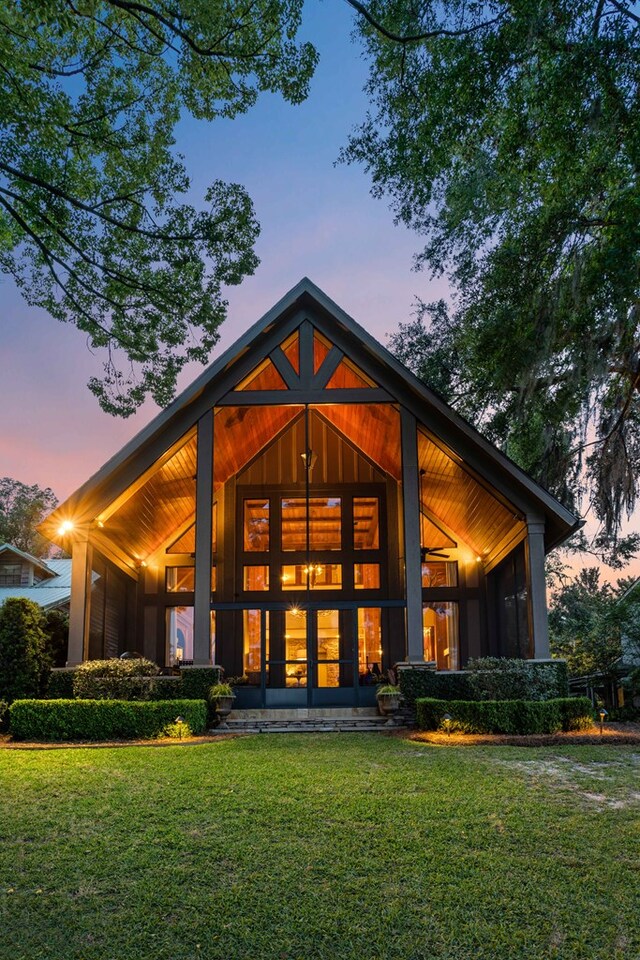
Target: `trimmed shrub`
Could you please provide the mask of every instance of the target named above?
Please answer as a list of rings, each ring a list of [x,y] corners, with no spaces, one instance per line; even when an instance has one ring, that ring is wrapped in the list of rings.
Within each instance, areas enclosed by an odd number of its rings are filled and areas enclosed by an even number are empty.
[[[206,729],[207,705],[204,701],[192,700],[148,701],[98,700],[62,700],[27,700],[15,701],[9,709],[10,730],[15,739],[41,741],[92,741],[122,739],[151,739],[159,736],[181,715],[193,733],[197,735]]]
[[[9,597],[0,609],[0,698],[10,703],[15,699],[40,696],[46,687],[51,662],[46,652],[46,636],[43,628],[44,616],[41,607],[34,602],[25,598]]]
[[[472,695],[469,699],[480,700],[528,700],[543,701],[568,696],[568,675],[565,661],[542,661],[489,657],[469,660],[466,668]]]
[[[418,726],[422,730],[435,730],[442,727],[442,718],[446,712],[452,717],[451,729],[472,733],[518,734],[551,734],[561,730],[580,729],[591,725],[593,719],[591,702],[585,698],[563,698],[541,701],[512,700],[454,701],[427,698],[416,701]]]
[[[587,697],[566,697],[557,701],[560,705],[562,717],[562,729],[566,731],[590,729],[594,721],[594,712],[591,700]]]
[[[76,668],[73,679],[73,695],[79,699],[110,700],[146,700],[155,699],[155,679],[161,671],[152,661],[141,658],[123,660],[115,659],[87,661]]]
[[[74,697],[73,684],[74,676],[76,668],[54,668],[49,676],[46,694],[46,699],[70,699]]]
[[[4,732],[8,726],[8,713],[9,705],[6,701],[0,700],[0,731]]]
[[[209,689],[214,685],[220,682],[222,677],[222,668],[215,666],[207,666],[199,667],[196,666],[192,667],[183,667],[180,669],[181,683],[181,697],[187,699],[200,699],[207,700]]]
[[[180,676],[166,676],[160,675],[153,680],[153,695],[151,699],[163,700],[182,699],[191,699],[185,695],[182,686],[182,682]],[[203,698],[194,698],[198,700]]]
[[[414,669],[410,668],[397,671],[399,685],[405,700],[412,705],[417,699],[426,697],[444,700],[469,700],[474,699],[473,691],[470,685],[467,673],[462,671],[448,672],[437,672],[432,670]]]

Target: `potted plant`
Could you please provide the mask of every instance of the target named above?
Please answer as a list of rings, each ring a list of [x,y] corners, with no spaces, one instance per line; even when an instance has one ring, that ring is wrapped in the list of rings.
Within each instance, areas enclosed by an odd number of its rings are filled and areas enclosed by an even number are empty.
[[[209,701],[212,705],[216,713],[221,728],[226,727],[226,720],[233,708],[233,702],[235,698],[232,688],[229,683],[219,682],[211,687],[209,691]]]
[[[393,719],[400,706],[401,689],[396,685],[391,683],[386,683],[378,686],[376,692],[379,713],[389,718],[388,723],[393,725]]]

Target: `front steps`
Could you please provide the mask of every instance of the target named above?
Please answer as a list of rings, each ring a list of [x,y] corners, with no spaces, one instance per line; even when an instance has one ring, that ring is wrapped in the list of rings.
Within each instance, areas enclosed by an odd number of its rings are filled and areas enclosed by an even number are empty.
[[[387,732],[402,728],[405,723],[399,718],[390,723],[387,717],[380,716],[375,708],[336,708],[261,709],[234,710],[225,724],[214,728],[210,733],[217,734],[240,733],[253,734],[258,733]]]

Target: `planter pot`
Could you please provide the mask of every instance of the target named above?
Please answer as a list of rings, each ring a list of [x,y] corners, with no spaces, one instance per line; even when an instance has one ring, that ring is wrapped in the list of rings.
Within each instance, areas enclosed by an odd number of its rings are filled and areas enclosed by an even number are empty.
[[[215,710],[219,723],[219,727],[223,728],[227,728],[226,720],[233,708],[233,703],[235,699],[235,695],[220,697],[216,700],[215,706]]]
[[[394,715],[398,712],[400,705],[400,693],[377,694],[378,709],[380,714],[388,717],[388,725],[394,725]]]

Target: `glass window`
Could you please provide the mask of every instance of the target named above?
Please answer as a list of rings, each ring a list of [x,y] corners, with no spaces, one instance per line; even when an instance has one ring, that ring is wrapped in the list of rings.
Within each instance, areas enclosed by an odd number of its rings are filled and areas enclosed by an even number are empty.
[[[286,384],[271,360],[267,358],[244,379],[239,383],[235,389],[240,391],[249,390],[276,390],[287,389]]]
[[[281,346],[283,352],[290,362],[295,372],[298,374],[300,373],[299,350],[299,334],[296,330]]]
[[[22,567],[21,563],[11,564],[7,563],[0,566],[0,586],[11,586],[20,585],[21,581]]]
[[[194,610],[193,606],[176,606],[166,608],[166,622],[168,657],[168,665],[176,665],[193,662],[193,642]]]
[[[382,651],[381,608],[359,608],[358,613],[358,660],[360,685],[372,685],[380,682],[382,670]]]
[[[244,521],[243,528],[244,548],[245,552],[268,552],[270,548],[269,513],[269,500],[261,499],[257,500],[244,500]]]
[[[354,585],[355,589],[380,589],[380,564],[368,564],[358,563],[354,565]]]
[[[261,681],[261,651],[262,611],[252,610],[243,610],[243,669],[249,684],[259,685]],[[269,615],[267,611],[266,618],[265,653],[267,661],[269,657]]]
[[[217,569],[214,564],[211,571],[211,592],[215,592],[217,588]]]
[[[319,370],[330,350],[332,345],[328,340],[316,331],[314,329],[313,342],[314,366],[314,374],[318,373]]]
[[[340,687],[340,666],[337,662],[340,658],[340,615],[338,610],[322,610],[317,612],[317,687]]]
[[[454,587],[458,585],[457,570],[457,562],[435,561],[429,561],[422,564],[422,586],[428,588],[449,586]]]
[[[212,552],[215,554],[217,551],[217,505],[214,501],[212,509]]]
[[[243,571],[243,589],[246,591],[265,591],[269,589],[269,566],[264,565],[260,566],[244,566]]]
[[[313,564],[307,565],[303,564],[282,566],[281,582],[283,590],[307,590],[307,581],[310,590],[342,589],[342,564]]]
[[[166,567],[166,588],[167,592],[193,592],[195,588],[195,571],[193,567]]]
[[[341,499],[335,497],[327,498],[311,497],[309,501],[308,525],[309,529],[309,550],[341,550]],[[282,499],[282,551],[305,551],[307,547],[307,513],[306,500],[302,498]]]
[[[438,670],[458,670],[459,655],[458,603],[454,602],[445,602],[429,602],[423,604],[423,631],[424,657],[426,661],[435,662]]]
[[[355,497],[353,503],[354,541],[354,549],[379,549],[379,502],[377,497],[365,498]]]
[[[298,608],[293,608],[285,611],[285,631],[286,687],[307,687],[307,648],[306,644],[307,630],[307,612]]]
[[[167,548],[166,554],[195,554],[195,523],[192,523],[186,531]]]

